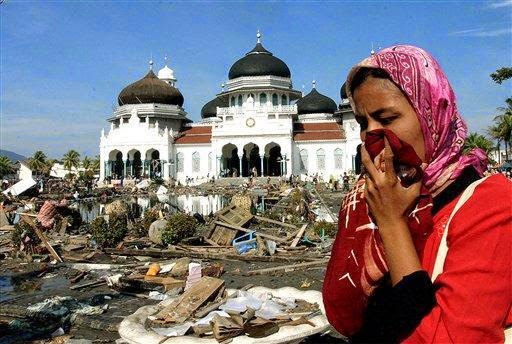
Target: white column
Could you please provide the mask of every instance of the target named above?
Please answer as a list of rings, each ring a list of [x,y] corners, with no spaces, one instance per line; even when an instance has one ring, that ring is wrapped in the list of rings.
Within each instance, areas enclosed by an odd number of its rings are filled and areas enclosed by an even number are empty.
[[[239,167],[238,176],[241,177],[242,175],[242,161],[243,155],[239,155]]]
[[[264,177],[263,164],[264,155],[260,155],[260,174],[261,178],[263,175]]]

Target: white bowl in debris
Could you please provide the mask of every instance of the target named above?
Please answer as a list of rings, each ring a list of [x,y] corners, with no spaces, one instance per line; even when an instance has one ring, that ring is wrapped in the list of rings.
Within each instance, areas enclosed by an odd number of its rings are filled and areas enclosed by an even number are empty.
[[[302,339],[315,334],[326,334],[332,331],[332,328],[326,319],[321,292],[312,290],[302,291],[292,287],[285,287],[277,289],[271,289],[264,287],[255,287],[248,290],[248,294],[259,295],[265,293],[269,293],[276,297],[301,299],[311,303],[318,303],[321,313],[308,320],[316,326],[305,324],[294,326],[282,326],[278,332],[263,338],[253,338],[243,335],[232,338],[231,343],[235,344],[258,343],[281,343],[298,342]],[[118,332],[124,342],[132,344],[164,344],[183,343],[197,344],[218,343],[214,338],[201,338],[192,336],[167,337],[157,333],[151,329],[146,329],[144,325],[147,318],[161,309],[164,305],[169,304],[169,298],[161,303],[153,306],[144,306],[140,308],[134,313],[128,316],[120,323]],[[228,289],[229,294],[236,293],[235,289]]]

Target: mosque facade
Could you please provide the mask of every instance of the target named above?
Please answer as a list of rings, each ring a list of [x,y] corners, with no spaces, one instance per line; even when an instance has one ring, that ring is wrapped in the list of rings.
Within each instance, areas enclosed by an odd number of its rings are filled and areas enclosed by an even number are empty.
[[[342,86],[340,93],[342,102],[338,103],[317,91],[314,81],[312,90],[306,95],[293,88],[291,72],[285,63],[263,47],[258,32],[258,39],[255,47],[231,66],[228,75],[228,80],[220,93],[202,107],[200,122],[192,122],[183,107],[184,97],[178,89],[174,71],[166,65],[155,75],[150,60],[150,70],[143,78],[125,87],[118,96],[118,105],[113,112],[108,133],[102,130],[100,141],[100,181],[127,178],[161,178],[165,180],[174,179],[183,182],[188,178],[198,179],[209,178],[246,177],[251,175],[264,176],[317,175],[327,181],[332,175],[337,178],[345,172],[349,173],[356,170],[356,151],[360,141],[358,127]]]

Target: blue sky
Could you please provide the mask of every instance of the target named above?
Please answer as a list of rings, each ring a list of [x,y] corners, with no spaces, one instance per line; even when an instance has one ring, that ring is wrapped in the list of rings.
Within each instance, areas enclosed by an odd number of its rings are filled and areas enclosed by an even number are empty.
[[[27,1],[6,0],[0,5],[1,121],[1,148],[29,156],[39,148],[52,157],[58,158],[69,149],[75,149],[83,155],[93,156],[98,154],[100,129],[106,127],[118,94],[123,87],[141,78],[147,71],[149,58],[152,53],[156,70],[162,67],[164,55],[169,54],[169,66],[175,70],[179,87],[185,98],[185,108],[192,120],[199,120],[201,107],[218,93],[231,65],[254,46],[256,30],[261,30],[265,47],[287,63],[291,71],[294,88],[309,92],[312,80],[317,80],[317,90],[339,102],[339,90],[350,67],[368,55],[373,41],[376,49],[398,43],[414,44],[422,47],[437,57],[451,81],[458,98],[460,110],[467,120],[470,130],[482,132],[490,124],[497,107],[503,106],[505,98],[511,95],[511,80],[500,86],[493,83],[488,75],[498,68],[512,65],[512,0],[478,1],[346,1],[328,2],[300,1],[286,2],[224,1],[220,2],[110,1]]]

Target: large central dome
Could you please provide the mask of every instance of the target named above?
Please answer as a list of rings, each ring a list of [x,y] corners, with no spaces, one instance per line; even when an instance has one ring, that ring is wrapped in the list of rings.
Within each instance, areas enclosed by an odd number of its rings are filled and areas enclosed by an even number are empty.
[[[260,35],[258,32],[258,41],[255,47],[242,58],[235,62],[230,69],[229,74],[229,79],[233,79],[245,76],[265,76],[270,75],[274,76],[290,78],[291,74],[287,65],[280,59],[276,57],[270,52],[264,48],[260,41]]]

